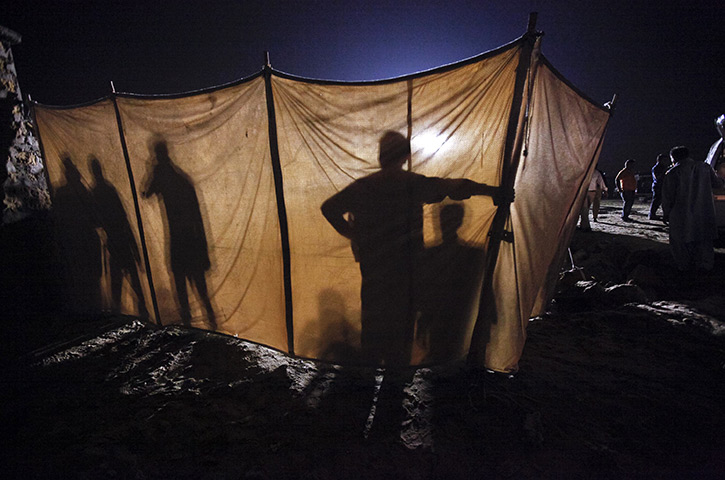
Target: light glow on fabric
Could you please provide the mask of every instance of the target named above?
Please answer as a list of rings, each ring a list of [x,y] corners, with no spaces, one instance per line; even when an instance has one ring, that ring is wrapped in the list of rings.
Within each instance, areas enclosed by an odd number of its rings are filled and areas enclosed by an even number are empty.
[[[182,323],[239,337],[302,357],[341,364],[379,366],[388,364],[367,344],[363,350],[363,273],[350,240],[330,225],[320,207],[355,183],[360,172],[376,175],[386,131],[405,137],[411,127],[412,172],[441,180],[467,179],[494,186],[500,177],[521,50],[514,45],[495,54],[417,78],[367,84],[316,82],[274,74],[256,76],[238,84],[179,97],[151,98],[126,94],[74,108],[35,107],[36,122],[42,135],[48,177],[54,189],[55,234],[64,251],[64,303],[71,309],[91,313],[114,309],[137,317],[156,309],[163,325]],[[515,371],[524,346],[528,318],[544,313],[556,275],[585,192],[581,191],[597,159],[609,112],[581,97],[545,63],[539,63],[533,88],[523,90],[531,98],[528,157],[516,174],[516,194],[507,228],[517,241],[502,243],[485,302],[480,295],[488,235],[498,207],[487,197],[465,198],[465,209],[446,208],[439,196],[431,197],[430,208],[415,203],[415,212],[399,200],[400,184],[379,191],[392,191],[390,204],[416,222],[371,246],[382,251],[410,243],[411,260],[385,270],[406,279],[400,282],[368,282],[379,290],[400,287],[402,301],[386,295],[380,309],[406,319],[392,334],[405,354],[389,363],[431,365],[462,359],[473,343],[472,332],[480,314],[489,335],[478,340],[476,364],[502,373]],[[99,267],[110,251],[129,252],[144,239],[146,265],[132,255],[117,277]],[[101,202],[100,184],[116,190],[118,202]],[[283,201],[289,241],[282,243],[279,201]],[[203,232],[206,240],[188,244],[188,231]],[[127,271],[137,271],[141,285],[135,289]],[[383,328],[373,332],[373,347],[381,343]],[[274,112],[275,128],[270,130],[269,112]],[[127,283],[114,290],[114,281],[119,278]],[[129,224],[116,236],[116,224]],[[124,152],[118,135],[121,130],[126,147]]]
[[[447,137],[432,130],[428,130],[418,135],[414,136],[411,140],[413,150],[421,153],[427,157],[439,153],[448,148],[450,144],[446,142]]]

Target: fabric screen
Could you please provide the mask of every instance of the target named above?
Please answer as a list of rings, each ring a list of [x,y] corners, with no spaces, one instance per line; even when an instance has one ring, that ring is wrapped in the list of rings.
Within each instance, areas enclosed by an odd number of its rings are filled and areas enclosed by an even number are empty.
[[[320,206],[326,199],[356,180],[379,170],[378,157],[379,141],[383,132],[391,130],[410,137],[412,152],[411,170],[429,176],[449,178],[462,177],[493,185],[497,184],[503,145],[506,118],[510,107],[518,49],[511,49],[505,53],[453,71],[407,80],[375,85],[324,85],[274,78],[273,82],[292,252],[292,277],[296,351],[300,355],[337,361],[350,361],[359,353],[361,273],[348,240],[337,234],[320,213]],[[461,246],[484,248],[491,219],[495,210],[489,197],[474,197],[464,202],[465,216],[459,235]],[[475,312],[468,311],[458,325],[448,327],[459,330],[444,337],[457,340],[459,344],[433,347],[460,356],[467,350],[466,333],[472,328]],[[441,244],[438,213],[441,207],[434,204],[425,208],[424,227],[426,249],[433,249]],[[442,359],[429,357],[430,343],[443,340],[427,337],[444,326],[428,325],[425,333],[419,328],[416,338],[413,362]]]
[[[248,83],[208,93],[173,99],[117,98],[137,187],[141,195],[141,208],[162,321],[167,324],[186,320],[192,325],[246,338],[286,351],[282,268],[279,229],[270,156],[263,78],[258,77]],[[172,168],[162,168],[156,150],[158,143],[165,144]],[[184,294],[188,295],[189,309],[180,304]],[[207,296],[198,287],[206,282]]]
[[[436,364],[466,356],[475,322],[487,323],[483,364],[499,371],[514,371],[524,345],[526,320],[542,308],[547,278],[571,233],[583,186],[595,163],[609,113],[587,100],[535,55],[522,101],[529,111],[528,123],[513,107],[523,43],[521,39],[488,54],[433,71],[387,81],[352,83],[304,80],[272,70],[230,86],[187,95],[156,97],[122,95],[81,108],[57,109],[35,106],[61,230],[74,231],[81,227],[62,216],[65,154],[77,159],[98,155],[105,176],[119,192],[135,239],[142,245],[134,212],[133,184],[144,233],[149,272],[138,262],[146,309],[152,311],[150,282],[162,324],[180,323],[234,335],[301,356],[346,364]],[[500,185],[506,140],[513,135],[526,143],[516,176],[516,196],[507,226],[515,241],[501,244],[492,283],[493,304],[479,312],[492,221],[497,210],[488,188]],[[359,233],[365,219],[406,212],[404,233],[377,235],[380,253],[404,244],[412,253],[399,265],[395,255],[375,267],[378,277],[370,275],[377,246],[350,241],[336,231],[320,209],[343,198],[356,198],[344,221]],[[411,156],[392,177],[381,167],[389,138],[397,138],[410,147]],[[123,288],[123,312],[138,314],[133,288]],[[98,311],[78,291],[67,299],[70,306]],[[90,194],[77,201],[93,212],[108,209]],[[75,162],[85,184],[93,185],[92,167]],[[70,244],[68,256],[93,257],[98,253]],[[511,117],[520,119],[518,131],[508,131]],[[121,137],[126,144],[130,171],[126,166]],[[123,281],[132,282],[126,266]],[[392,184],[383,178],[406,179]],[[120,130],[113,104],[119,109]],[[93,229],[102,238],[102,225]]]
[[[64,269],[63,276],[63,292],[68,310],[85,313],[97,313],[101,311],[113,311],[133,315],[153,314],[150,292],[143,261],[134,204],[118,131],[114,108],[110,100],[104,100],[95,104],[71,109],[36,108],[37,127],[42,135],[43,152],[52,192],[53,202],[52,213],[58,247]]]
[[[578,218],[579,209],[597,159],[609,113],[585,99],[556,75],[547,62],[536,64],[536,80],[533,87],[526,156],[521,156],[515,185],[516,197],[512,207],[510,224],[514,240],[513,244],[505,243],[498,261],[494,287],[498,315],[492,322],[489,346],[486,350],[485,365],[495,370],[508,372],[515,369],[524,345],[527,321],[531,317],[543,313],[542,306],[534,308],[540,289],[544,288],[549,296],[547,273],[553,265],[558,275],[562,252],[566,250]]]

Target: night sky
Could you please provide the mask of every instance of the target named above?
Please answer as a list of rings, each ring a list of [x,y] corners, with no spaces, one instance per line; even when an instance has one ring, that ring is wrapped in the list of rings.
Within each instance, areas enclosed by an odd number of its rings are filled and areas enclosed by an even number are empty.
[[[269,51],[273,68],[301,76],[337,80],[368,80],[393,77],[454,62],[508,43],[525,33],[529,12],[539,12],[537,29],[544,32],[542,52],[572,83],[598,103],[608,102],[616,92],[619,98],[599,164],[612,178],[627,158],[637,159],[637,171],[648,172],[657,154],[679,144],[688,145],[694,157],[703,158],[717,137],[713,119],[725,111],[725,4],[721,0],[660,2],[628,1],[414,1],[282,1],[278,0],[230,1],[127,1],[17,0],[4,7],[0,23],[22,35],[24,41],[13,48],[22,91],[42,104],[63,105],[82,103],[109,94],[112,79],[118,91],[140,93],[178,93],[225,83],[259,72],[264,62],[264,51]]]

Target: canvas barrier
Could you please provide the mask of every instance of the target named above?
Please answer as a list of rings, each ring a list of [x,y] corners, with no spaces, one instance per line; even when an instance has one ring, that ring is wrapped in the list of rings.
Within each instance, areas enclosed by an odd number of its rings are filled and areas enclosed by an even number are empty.
[[[185,95],[155,97],[120,94],[81,107],[60,108],[35,105],[35,115],[52,191],[56,238],[66,266],[65,297],[70,311],[112,311],[141,316],[165,325],[179,323],[232,335],[303,357],[348,364],[421,365],[457,360],[471,352],[476,363],[498,371],[515,371],[524,344],[526,321],[543,310],[551,295],[550,279],[572,234],[581,201],[601,146],[610,111],[592,103],[566,82],[539,53],[530,34],[499,49],[453,65],[393,80],[353,83],[302,79],[267,68],[261,73],[231,85]],[[509,206],[506,191],[515,186],[515,201]]]

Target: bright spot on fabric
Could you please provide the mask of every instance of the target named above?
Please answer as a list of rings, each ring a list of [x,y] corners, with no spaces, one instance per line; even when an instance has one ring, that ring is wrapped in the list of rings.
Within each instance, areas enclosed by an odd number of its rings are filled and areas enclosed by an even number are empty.
[[[426,156],[431,156],[438,153],[446,147],[446,138],[445,136],[434,131],[429,130],[415,136],[411,140],[413,151],[419,152]]]

